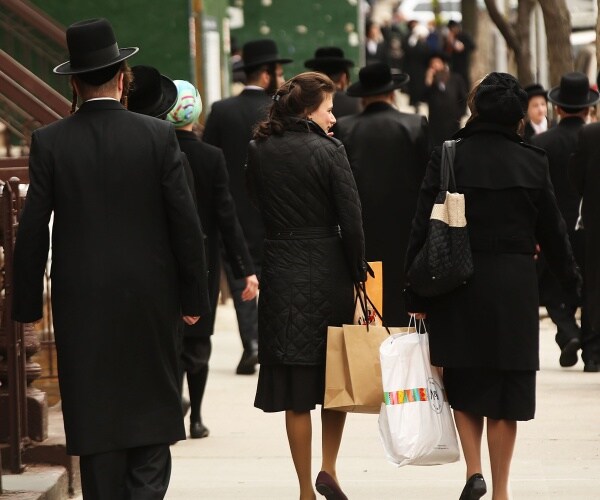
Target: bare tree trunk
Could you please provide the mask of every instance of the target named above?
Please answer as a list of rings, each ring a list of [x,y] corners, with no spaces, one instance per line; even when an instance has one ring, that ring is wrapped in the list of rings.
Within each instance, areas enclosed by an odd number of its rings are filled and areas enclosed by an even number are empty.
[[[531,68],[531,54],[529,44],[529,21],[535,0],[520,0],[516,30],[510,25],[505,17],[498,9],[495,0],[484,0],[486,6],[491,19],[494,23],[506,41],[508,48],[512,50],[514,54],[517,66],[517,77],[524,84],[530,83],[534,80]]]
[[[517,22],[515,27],[517,37],[519,40],[521,52],[519,57],[516,57],[517,69],[517,74],[519,81],[525,86],[534,83],[534,77],[531,66],[531,55],[530,44],[531,40],[530,31],[530,27],[531,15],[536,4],[536,0],[519,0],[517,15]]]
[[[559,84],[561,76],[566,73],[573,71],[574,64],[570,41],[571,25],[570,15],[565,0],[538,0],[542,10],[547,37],[550,85],[555,86]]]

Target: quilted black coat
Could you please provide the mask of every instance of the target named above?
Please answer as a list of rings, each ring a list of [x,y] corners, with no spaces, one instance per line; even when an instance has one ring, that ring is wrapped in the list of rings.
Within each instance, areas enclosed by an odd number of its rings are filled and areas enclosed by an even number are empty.
[[[364,244],[359,197],[343,145],[335,139],[328,137],[317,125],[299,119],[282,135],[274,135],[265,140],[250,142],[248,155],[247,180],[251,195],[259,206],[266,231],[259,301],[259,360],[261,364],[316,365],[324,363],[327,326],[353,322],[353,282],[365,280]]]

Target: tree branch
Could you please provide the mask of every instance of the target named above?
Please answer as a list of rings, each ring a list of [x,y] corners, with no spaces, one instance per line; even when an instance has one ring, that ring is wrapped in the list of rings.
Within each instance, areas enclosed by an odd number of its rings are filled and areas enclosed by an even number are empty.
[[[519,54],[521,50],[521,47],[518,39],[515,33],[503,15],[501,14],[496,5],[495,0],[484,0],[487,9],[491,19],[503,36],[509,48],[515,52],[515,54]]]

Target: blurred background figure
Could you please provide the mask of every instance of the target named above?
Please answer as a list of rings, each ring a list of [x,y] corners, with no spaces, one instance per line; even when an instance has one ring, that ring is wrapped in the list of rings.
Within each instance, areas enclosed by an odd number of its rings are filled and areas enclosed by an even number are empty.
[[[353,61],[345,58],[344,53],[340,48],[334,47],[321,47],[316,50],[313,59],[305,61],[304,66],[307,68],[324,73],[331,78],[335,85],[336,89],[333,100],[333,113],[336,118],[357,113],[361,110],[360,100],[354,97],[350,97],[345,92],[350,83],[350,70],[354,65]]]
[[[471,36],[463,31],[461,24],[452,20],[447,25],[448,29],[444,43],[444,50],[449,56],[449,63],[451,71],[460,75],[465,83],[467,90],[471,88],[470,68],[471,62],[471,54],[477,48]]]
[[[414,107],[415,113],[419,113],[420,104],[423,102],[423,96],[425,88],[425,76],[428,65],[430,50],[426,41],[430,31],[424,26],[416,22],[409,22],[409,26],[411,30],[405,42],[405,55],[404,70],[410,77],[408,84],[409,104]]]
[[[385,62],[387,58],[386,50],[386,46],[379,24],[371,20],[367,20],[366,24],[365,33],[366,40],[365,41],[365,55],[367,64],[371,64],[377,62]]]
[[[466,111],[466,103],[467,91],[465,83],[460,75],[450,72],[447,62],[448,58],[444,53],[439,52],[430,54],[429,65],[425,77],[423,99],[429,106],[429,141],[430,151],[434,146],[439,146],[446,140],[450,139],[460,128],[460,122]]]
[[[528,94],[528,105],[524,130],[523,135],[524,141],[530,143],[533,136],[547,131],[551,124],[547,117],[548,112],[547,99],[547,92],[542,85],[535,83],[523,88]]]

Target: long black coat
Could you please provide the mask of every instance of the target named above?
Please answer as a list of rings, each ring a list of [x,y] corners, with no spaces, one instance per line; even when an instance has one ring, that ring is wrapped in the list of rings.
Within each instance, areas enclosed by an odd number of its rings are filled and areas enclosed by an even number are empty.
[[[254,274],[254,266],[245,241],[243,232],[238,220],[234,202],[229,189],[229,179],[222,150],[200,141],[192,131],[177,130],[176,135],[182,150],[187,156],[193,175],[192,185],[196,195],[198,212],[206,238],[205,246],[208,268],[208,287],[212,313],[191,326],[185,324],[184,335],[189,336],[211,336],[214,330],[214,323],[219,291],[221,262],[220,256],[221,240],[235,277],[242,278]]]
[[[583,196],[582,216],[585,229],[585,258],[584,279],[586,290],[584,307],[586,307],[594,331],[600,332],[600,227],[600,150],[597,146],[600,142],[600,122],[582,127],[579,132],[579,139],[577,148],[570,161],[570,177],[579,194]]]
[[[574,230],[579,213],[581,195],[569,180],[569,161],[577,146],[578,133],[584,126],[584,120],[578,117],[569,117],[561,120],[558,125],[541,134],[532,137],[530,143],[545,150],[548,156],[550,176],[559,208],[567,225],[567,229],[576,259],[581,267],[583,267],[583,250],[580,235]],[[542,303],[548,305],[565,303],[578,305],[580,301],[578,296],[563,289],[557,279],[548,267],[545,256],[545,249],[542,245],[542,257],[538,262],[540,278],[540,298]]]
[[[223,150],[230,179],[230,190],[236,205],[237,214],[255,265],[260,266],[264,235],[264,229],[260,215],[256,207],[250,202],[245,183],[244,173],[248,144],[252,138],[255,125],[267,116],[268,109],[273,102],[265,91],[256,89],[245,89],[237,96],[225,99],[214,103],[203,134],[204,141]]]
[[[402,296],[404,285],[404,262],[409,233],[416,206],[419,187],[423,178],[428,157],[427,121],[424,117],[400,112],[386,103],[372,103],[361,114],[343,118],[337,124],[336,135],[344,143],[361,199],[367,261],[383,261],[383,316],[387,324],[394,326],[405,326],[409,320]]]
[[[187,183],[173,126],[163,121],[127,111],[116,100],[87,101],[74,115],[34,132],[30,160],[30,187],[21,217],[15,251],[13,319],[29,323],[42,317],[43,275],[48,254],[50,215],[54,213],[52,236],[52,302],[60,387],[68,454],[84,455],[185,439],[177,373],[177,327],[182,314],[203,316],[209,313],[202,232]]]
[[[260,208],[267,232],[258,306],[259,360],[261,364],[315,365],[324,363],[327,327],[353,322],[353,283],[365,279],[364,244],[358,193],[342,144],[324,133],[318,126],[302,120],[292,124],[281,136],[272,136],[265,140],[251,142],[248,152],[248,182]]]
[[[543,151],[523,143],[516,133],[497,125],[472,123],[460,131],[459,136],[464,138],[457,144],[454,166],[458,191],[465,194],[466,216],[476,272],[467,284],[449,293],[426,301],[413,295],[412,312],[427,311],[432,363],[437,366],[452,367],[483,367],[514,370],[534,370],[539,368],[539,328],[537,282],[534,256],[536,241],[546,248],[548,261],[567,289],[575,290],[579,278],[563,219],[558,208],[549,178],[547,158]],[[440,149],[436,148],[429,163],[420,194],[407,253],[407,267],[411,264],[425,240],[431,210],[439,188]]]

